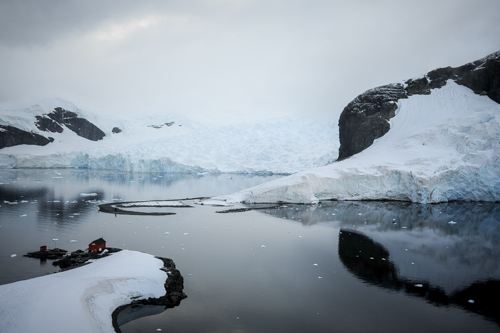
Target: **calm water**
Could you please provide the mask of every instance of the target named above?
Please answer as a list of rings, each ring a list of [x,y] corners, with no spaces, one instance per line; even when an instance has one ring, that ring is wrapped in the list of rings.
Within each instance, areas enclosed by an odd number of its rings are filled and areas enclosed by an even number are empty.
[[[194,205],[194,208],[169,208],[177,215],[161,216],[133,216],[98,213],[97,203],[141,200],[174,199],[230,193],[277,177],[233,176],[191,176],[178,178],[157,174],[124,174],[63,170],[2,170],[0,174],[0,284],[42,275],[56,271],[49,260],[45,263],[21,256],[44,245],[72,250],[87,248],[89,242],[103,236],[109,246],[141,251],[174,259],[185,280],[185,292],[188,296],[177,308],[165,310],[157,307],[130,310],[121,316],[122,332],[155,332],[159,329],[170,332],[361,332],[369,331],[400,332],[500,332],[500,204],[458,203],[422,206],[403,203],[349,202],[325,203],[316,207],[291,205],[272,209],[222,214],[215,212],[236,207],[221,208]]]

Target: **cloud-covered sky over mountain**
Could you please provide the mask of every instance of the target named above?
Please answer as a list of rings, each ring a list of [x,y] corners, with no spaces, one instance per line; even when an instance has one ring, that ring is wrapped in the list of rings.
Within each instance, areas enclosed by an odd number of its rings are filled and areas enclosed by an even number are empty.
[[[438,67],[463,65],[500,49],[500,2],[496,0],[426,0],[414,1],[376,0],[328,1],[261,0],[139,1],[113,0],[106,1],[52,0],[0,0],[0,65],[1,79],[0,102],[33,101],[43,98],[58,97],[72,101],[78,106],[116,115],[172,112],[214,120],[276,115],[338,116],[346,104],[360,93],[373,87],[417,76]]]

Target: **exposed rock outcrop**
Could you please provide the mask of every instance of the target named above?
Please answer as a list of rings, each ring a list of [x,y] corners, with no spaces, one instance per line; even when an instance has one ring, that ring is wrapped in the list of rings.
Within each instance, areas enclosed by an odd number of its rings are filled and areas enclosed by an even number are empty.
[[[87,120],[83,118],[78,117],[76,113],[69,111],[65,110],[60,107],[56,107],[52,112],[46,115],[48,117],[58,124],[63,124],[78,135],[89,140],[96,141],[103,139],[105,137],[105,133],[96,126]],[[40,120],[38,120],[37,127],[41,126],[43,125],[39,124]],[[55,124],[52,124],[53,128],[56,128]],[[48,123],[48,121],[44,120],[44,123]]]
[[[52,137],[43,135],[43,132],[54,133],[62,133],[65,127],[76,133],[79,136],[89,140],[96,141],[103,139],[106,135],[103,131],[86,119],[80,117],[74,112],[68,111],[60,107],[56,107],[53,111],[47,114],[39,115],[35,116],[34,124],[40,133],[31,132],[9,125],[0,125],[0,149],[13,146],[22,145],[22,144],[44,146],[54,141]]]
[[[500,50],[484,58],[456,68],[448,67],[434,70],[419,78],[407,80],[403,83],[385,85],[367,91],[357,97],[344,108],[339,120],[339,130],[340,146],[338,160],[342,160],[360,152],[370,146],[374,140],[384,135],[390,128],[389,119],[395,116],[398,105],[397,101],[416,94],[427,95],[431,93],[431,89],[437,89],[443,87],[447,80],[452,80],[459,84],[467,87],[480,95],[486,95],[496,102],[500,104]]]
[[[26,144],[27,145],[35,145],[44,146],[55,140],[51,137],[45,137],[35,133],[25,131],[15,127],[11,126],[0,125],[0,149],[8,147]]]
[[[135,307],[143,305],[148,306],[154,305],[155,306],[161,306],[165,308],[172,308],[178,306],[183,299],[187,298],[187,296],[184,292],[184,279],[179,270],[177,270],[175,264],[172,259],[160,257],[155,257],[164,263],[164,267],[159,268],[167,274],[167,278],[164,285],[166,291],[165,295],[158,298],[151,298],[133,301],[131,304],[118,307],[112,314],[112,318],[113,326],[116,332],[121,332],[119,316],[120,316],[120,312],[129,307]]]

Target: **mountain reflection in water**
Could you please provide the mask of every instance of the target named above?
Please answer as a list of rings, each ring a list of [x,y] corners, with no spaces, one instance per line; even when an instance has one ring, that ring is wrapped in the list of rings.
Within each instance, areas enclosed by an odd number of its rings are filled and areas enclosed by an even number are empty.
[[[335,222],[340,224],[338,251],[339,258],[349,272],[364,282],[389,291],[402,292],[419,297],[436,306],[455,306],[481,315],[500,324],[500,223],[500,204],[484,203],[457,202],[429,205],[424,205],[401,202],[327,202],[317,206],[289,206],[276,209],[269,209],[264,212],[281,218],[292,219],[306,225]]]

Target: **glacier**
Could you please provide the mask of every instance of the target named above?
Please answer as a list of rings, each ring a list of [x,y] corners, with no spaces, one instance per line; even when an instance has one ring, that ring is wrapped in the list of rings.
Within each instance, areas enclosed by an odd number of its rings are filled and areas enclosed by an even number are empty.
[[[324,166],[307,170],[229,195],[212,198],[229,202],[261,203],[280,202],[312,204],[328,200],[383,200],[408,201],[425,204],[452,201],[500,201],[500,105],[486,96],[479,95],[449,79],[444,87],[432,90],[430,95],[415,95],[399,100],[395,116],[389,120],[390,126],[388,133],[378,139],[367,149],[349,158]]]
[[[234,123],[227,125],[207,124],[178,115],[172,114],[148,115],[135,118],[110,118],[77,108],[74,104],[60,99],[47,99],[27,106],[17,105],[0,105],[0,125],[9,125],[34,133],[48,135],[54,138],[54,142],[45,146],[21,145],[0,149],[0,168],[73,168],[97,170],[110,170],[128,172],[203,173],[288,174],[314,167],[329,164],[337,159],[339,145],[337,120],[328,121],[294,118],[269,119],[251,122]],[[53,133],[41,132],[34,124],[35,116],[50,112],[57,106],[76,113],[96,125],[105,132],[106,136],[101,140],[96,142],[83,139],[63,126],[63,133]],[[120,133],[112,132],[115,127],[121,129]]]

